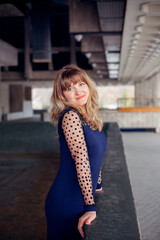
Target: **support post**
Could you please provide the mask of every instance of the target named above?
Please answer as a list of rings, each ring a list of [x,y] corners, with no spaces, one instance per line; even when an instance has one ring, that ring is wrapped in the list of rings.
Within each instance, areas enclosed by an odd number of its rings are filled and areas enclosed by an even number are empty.
[[[32,41],[33,57],[32,61],[36,63],[50,63],[52,60],[52,50],[50,22],[50,7],[51,9],[50,2],[48,1],[39,1],[35,0],[33,3],[32,22],[33,23],[32,28]]]
[[[76,65],[77,64],[76,59],[76,48],[74,35],[70,35],[71,40],[70,53],[71,55],[70,60],[71,64],[75,64]]]
[[[30,21],[30,17],[28,13],[25,14],[24,27],[25,32],[24,35],[25,35],[24,39],[25,43],[24,42],[25,47],[24,58],[24,77],[28,80],[32,78],[32,68],[30,60],[30,33],[31,31],[30,26],[31,28]]]

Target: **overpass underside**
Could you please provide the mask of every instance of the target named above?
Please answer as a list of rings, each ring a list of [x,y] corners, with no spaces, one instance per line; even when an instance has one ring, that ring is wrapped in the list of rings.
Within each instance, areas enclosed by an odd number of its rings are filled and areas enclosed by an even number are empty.
[[[0,64],[1,68],[0,81],[0,121],[30,118],[33,116],[32,103],[32,88],[36,87],[43,88],[52,88],[58,70],[65,65],[70,63],[78,65],[86,70],[90,77],[94,79],[97,85],[106,86],[131,85],[135,85],[135,98],[152,99],[160,99],[160,66],[159,68],[160,56],[159,38],[160,30],[160,1],[151,0],[147,2],[143,0],[131,1],[133,0],[92,1],[88,0],[82,1],[77,0],[61,1],[54,0],[50,1],[32,1],[26,0],[21,2],[15,1],[11,5],[10,1],[1,1],[0,6]],[[108,112],[103,110],[103,117],[105,121],[111,120],[116,121],[120,124],[120,127],[142,127],[159,129],[159,111],[147,112],[142,111],[134,112]],[[151,105],[137,102],[135,106],[149,107]],[[160,107],[159,102],[154,101],[151,106],[156,107]]]

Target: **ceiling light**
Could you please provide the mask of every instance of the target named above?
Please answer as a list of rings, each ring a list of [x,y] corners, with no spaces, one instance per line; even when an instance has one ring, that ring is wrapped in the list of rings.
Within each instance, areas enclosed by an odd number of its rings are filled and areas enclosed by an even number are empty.
[[[141,5],[141,11],[147,13],[149,12],[149,4],[147,3],[145,3]]]
[[[97,64],[95,63],[93,63],[91,64],[93,68],[97,66]]]
[[[130,45],[132,46],[129,48],[134,49],[137,47],[135,45]]]
[[[142,15],[138,17],[138,22],[142,24],[146,23],[145,22],[145,15]]]
[[[133,39],[132,42],[132,44],[136,45],[138,41],[137,39]]]
[[[140,34],[138,33],[136,33],[133,35],[134,39],[139,39],[140,38]]]
[[[89,59],[92,55],[92,53],[88,52],[90,53],[85,53],[85,56]]]
[[[144,26],[140,25],[136,27],[136,31],[138,32],[142,32],[143,28],[143,27]]]
[[[118,76],[117,74],[110,74],[109,77],[110,78],[114,79],[119,77]]]
[[[114,74],[118,74],[118,71],[116,70],[111,70],[109,71],[109,75],[112,74],[110,75]]]
[[[81,41],[83,37],[83,35],[82,34],[78,34],[74,36],[76,40],[76,41],[81,42]]]
[[[119,62],[120,54],[118,53],[108,53],[106,57],[108,59],[106,59],[108,63],[111,62]]]
[[[135,52],[133,49],[129,52],[132,54]]]
[[[108,64],[108,69],[113,70],[115,70],[119,69],[119,64]]]

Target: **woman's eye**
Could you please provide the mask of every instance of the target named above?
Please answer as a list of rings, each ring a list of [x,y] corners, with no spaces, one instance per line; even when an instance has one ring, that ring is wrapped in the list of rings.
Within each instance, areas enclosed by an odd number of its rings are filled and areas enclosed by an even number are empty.
[[[80,86],[82,86],[86,83],[82,82],[81,81]]]
[[[73,89],[70,87],[69,86],[68,91],[71,91]]]

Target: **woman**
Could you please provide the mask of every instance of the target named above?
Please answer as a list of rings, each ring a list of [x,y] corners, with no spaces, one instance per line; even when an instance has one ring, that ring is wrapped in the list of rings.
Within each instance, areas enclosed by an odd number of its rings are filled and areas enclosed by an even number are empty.
[[[84,236],[83,228],[84,222],[88,224],[96,218],[96,208],[94,198],[96,188],[101,190],[101,168],[102,162],[106,149],[107,143],[105,135],[102,129],[102,123],[98,114],[97,93],[94,84],[88,76],[85,71],[78,67],[73,65],[67,65],[58,72],[54,85],[54,89],[51,99],[52,102],[51,117],[54,122],[58,121],[58,129],[60,145],[60,167],[54,182],[49,191],[47,196],[45,205],[47,222],[47,240],[75,240],[82,239]]]

